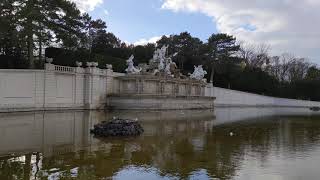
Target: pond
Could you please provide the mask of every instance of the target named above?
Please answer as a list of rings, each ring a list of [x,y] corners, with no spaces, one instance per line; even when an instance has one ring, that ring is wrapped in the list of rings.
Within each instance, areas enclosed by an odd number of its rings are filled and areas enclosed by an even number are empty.
[[[120,111],[114,112],[92,111],[38,112],[0,114],[0,180],[21,179],[121,179],[127,180],[142,179],[238,179],[244,180],[257,179],[267,180],[274,179],[313,179],[318,180],[320,175],[319,167],[320,161],[320,113],[314,112],[304,108],[218,108],[214,110],[172,111]],[[125,118],[138,118],[145,130],[144,134],[138,137],[96,139],[89,132],[93,125],[102,121],[111,119],[115,116]]]

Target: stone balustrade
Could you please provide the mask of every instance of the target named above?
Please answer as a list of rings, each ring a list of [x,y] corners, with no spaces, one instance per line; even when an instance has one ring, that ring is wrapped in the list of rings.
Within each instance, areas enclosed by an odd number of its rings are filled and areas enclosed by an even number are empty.
[[[63,72],[71,73],[75,73],[75,68],[74,67],[70,67],[64,66],[52,65],[54,66],[54,70],[56,71]]]

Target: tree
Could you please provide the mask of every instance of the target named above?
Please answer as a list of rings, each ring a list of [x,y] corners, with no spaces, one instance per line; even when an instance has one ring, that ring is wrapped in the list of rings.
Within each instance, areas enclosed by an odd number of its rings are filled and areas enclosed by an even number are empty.
[[[308,69],[305,79],[308,80],[320,80],[320,71],[316,66],[312,66]]]
[[[16,15],[19,8],[17,5],[13,4],[13,0],[5,0],[0,2],[0,55],[1,55],[3,59],[8,59],[13,60],[9,57],[14,57],[13,59],[20,59],[21,56],[24,55],[24,44],[20,42],[21,37],[17,28],[18,24],[18,19]],[[8,61],[8,63],[12,64],[12,61]]]
[[[92,52],[95,53],[101,53],[110,52],[112,49],[121,47],[121,40],[114,35],[113,33],[107,32],[104,30],[99,30],[93,40],[92,47]]]
[[[206,44],[206,54],[208,57],[209,63],[211,67],[211,71],[210,82],[213,82],[213,77],[215,70],[215,61],[219,61],[231,59],[229,58],[234,55],[238,52],[240,46],[236,44],[236,38],[230,35],[224,34],[219,34],[221,33],[217,34],[212,34],[209,38],[207,43]]]
[[[290,64],[288,72],[288,78],[289,82],[293,82],[303,80],[306,76],[310,67],[310,63],[304,58],[294,58],[292,62],[290,62]]]
[[[271,57],[270,65],[271,63],[270,73],[275,77],[281,82],[289,81],[289,75],[288,75],[292,61],[293,62],[295,58],[292,54],[286,53],[284,53],[280,56],[276,56],[272,58]]]
[[[155,44],[151,44],[149,43],[146,45],[140,45],[133,47],[133,53],[135,57],[135,58],[138,62],[136,63],[148,63],[150,59],[152,59],[154,51],[155,51]]]
[[[178,65],[179,68],[186,73],[188,72],[192,72],[193,70],[193,66],[197,64],[202,64],[200,55],[200,51],[203,44],[203,43],[199,38],[193,37],[187,32],[183,32],[178,35],[170,35],[170,37],[163,36],[158,42],[157,40],[157,47],[159,48],[163,46],[164,45],[169,45],[169,50],[168,54],[171,55],[175,54],[176,55],[173,59]]]
[[[239,45],[240,46],[237,56],[243,59],[247,66],[259,68],[261,68],[265,65],[269,64],[270,59],[269,55],[270,47],[269,45],[263,43],[258,45],[245,43],[244,42],[240,42]]]
[[[91,20],[91,17],[87,14],[84,15],[85,24],[85,28],[87,31],[86,36],[84,39],[88,40],[87,41],[83,43],[87,43],[83,46],[86,47],[88,50],[89,48],[89,56],[88,60],[90,61],[91,60],[91,56],[94,46],[97,46],[98,43],[105,43],[101,37],[106,34],[106,33],[105,29],[107,28],[106,23],[100,19],[96,20]]]
[[[6,43],[1,50],[6,49],[7,53],[10,45],[12,49],[18,49],[28,56],[25,57],[29,60],[30,67],[34,68],[34,54],[38,52],[40,62],[42,59],[42,49],[54,42],[70,49],[78,47],[79,43],[83,36],[84,21],[81,13],[74,3],[66,0],[5,0],[0,4],[1,8],[1,16],[0,21],[7,25],[0,29],[0,35],[1,41],[5,40],[4,36],[10,34],[11,39],[17,42],[13,44]]]
[[[275,77],[281,82],[289,82],[298,81],[304,79],[307,74],[308,70],[309,69],[311,65],[306,58],[298,58],[291,54],[285,53],[280,56],[275,56],[271,58],[270,59],[269,67],[268,72]]]

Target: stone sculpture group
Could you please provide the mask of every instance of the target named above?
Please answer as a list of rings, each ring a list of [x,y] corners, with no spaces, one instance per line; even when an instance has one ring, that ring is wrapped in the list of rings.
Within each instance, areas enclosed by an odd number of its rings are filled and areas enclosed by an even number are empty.
[[[125,71],[129,74],[134,74],[149,73],[153,75],[160,75],[172,77],[177,78],[185,78],[185,76],[181,74],[179,69],[177,67],[176,63],[172,61],[172,58],[176,56],[179,53],[174,53],[173,55],[169,56],[167,55],[167,51],[169,46],[163,45],[160,49],[156,49],[153,55],[152,59],[149,60],[149,64],[140,64],[139,67],[135,67],[133,61],[135,56],[131,55],[130,58],[125,62],[127,62],[127,66],[128,66]],[[208,73],[203,69],[202,65],[199,65],[194,67],[194,72],[191,74],[189,74],[189,78],[197,80],[203,80],[205,75]]]
[[[126,70],[125,71],[130,74],[136,74],[141,72],[141,67],[140,69],[135,67],[134,65],[133,58],[134,60],[134,56],[132,54],[129,59],[126,61],[128,66]]]
[[[203,69],[202,65],[198,65],[200,66],[194,66],[194,71],[191,75],[190,73],[190,78],[198,80],[203,80],[205,75],[208,73]]]

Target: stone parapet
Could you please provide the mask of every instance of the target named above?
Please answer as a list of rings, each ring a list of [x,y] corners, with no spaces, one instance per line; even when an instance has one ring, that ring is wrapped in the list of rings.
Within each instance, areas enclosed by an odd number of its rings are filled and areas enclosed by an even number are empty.
[[[113,92],[116,94],[120,94],[124,95],[129,94],[137,94],[144,95],[142,94],[151,95],[162,95],[185,96],[205,96],[205,89],[208,84],[202,81],[187,79],[181,79],[169,77],[165,77],[148,75],[129,75],[125,76],[122,76],[114,78],[117,79],[118,87],[116,91]]]
[[[215,98],[213,97],[186,96],[159,95],[109,95],[108,98],[107,108],[111,109],[132,110],[139,110],[143,109],[148,110],[172,110],[193,109],[214,109],[214,102]]]

